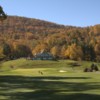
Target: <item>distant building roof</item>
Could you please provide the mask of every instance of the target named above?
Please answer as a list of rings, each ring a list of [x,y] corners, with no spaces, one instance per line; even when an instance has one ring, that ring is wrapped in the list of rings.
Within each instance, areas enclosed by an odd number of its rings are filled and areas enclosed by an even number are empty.
[[[36,59],[39,60],[37,59],[42,60],[50,60],[54,59],[53,55],[50,53],[43,50],[39,53],[34,55],[36,56],[32,59]]]

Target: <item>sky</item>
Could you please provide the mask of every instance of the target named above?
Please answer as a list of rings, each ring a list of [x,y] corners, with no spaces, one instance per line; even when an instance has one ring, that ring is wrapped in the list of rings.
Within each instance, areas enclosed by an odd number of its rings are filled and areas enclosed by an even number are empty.
[[[95,24],[100,24],[100,0],[0,0],[0,4],[3,8],[4,12],[8,15],[20,16],[25,17],[34,18],[44,20],[51,22],[53,22],[59,24],[75,26],[79,26],[83,27],[97,25]]]

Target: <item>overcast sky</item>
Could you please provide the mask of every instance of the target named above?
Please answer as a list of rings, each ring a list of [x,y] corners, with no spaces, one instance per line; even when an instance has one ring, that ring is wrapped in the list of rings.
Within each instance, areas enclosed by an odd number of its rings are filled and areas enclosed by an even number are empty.
[[[100,0],[0,0],[0,4],[3,8],[5,12],[9,15],[14,15],[27,17],[31,18],[35,18],[44,20],[57,23],[60,24],[66,25],[79,26],[89,26],[97,24],[100,24]]]

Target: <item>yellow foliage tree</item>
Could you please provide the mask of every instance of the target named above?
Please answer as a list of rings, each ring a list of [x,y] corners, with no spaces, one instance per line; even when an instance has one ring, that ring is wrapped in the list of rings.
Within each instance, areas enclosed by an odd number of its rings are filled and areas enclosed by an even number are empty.
[[[77,44],[73,44],[69,46],[68,47],[65,53],[65,56],[70,59],[77,60],[82,59],[83,55],[83,53],[81,47],[76,45]]]
[[[37,45],[32,51],[33,56],[34,55],[41,52],[42,51],[48,51],[48,48],[47,44],[41,44]]]
[[[6,58],[5,57],[5,55],[3,53],[3,48],[4,47],[0,46],[0,59]]]
[[[60,53],[60,50],[58,46],[53,46],[55,47],[52,47],[50,51],[52,55],[56,58],[58,58]]]
[[[65,52],[67,48],[65,45],[63,47],[62,45],[60,56],[62,58],[66,58],[65,53]]]

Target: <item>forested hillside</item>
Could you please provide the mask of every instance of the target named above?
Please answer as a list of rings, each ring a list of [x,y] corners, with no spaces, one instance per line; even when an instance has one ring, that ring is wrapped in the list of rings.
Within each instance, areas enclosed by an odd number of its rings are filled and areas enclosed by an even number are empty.
[[[34,54],[38,53],[44,50],[48,52],[51,52],[55,58],[65,59],[83,60],[100,61],[100,26],[99,24],[94,26],[84,27],[79,27],[69,26],[59,25],[55,23],[45,21],[37,19],[28,18],[15,16],[8,16],[8,17],[5,21],[1,22],[0,23],[0,59],[9,59],[23,57],[34,56]]]

